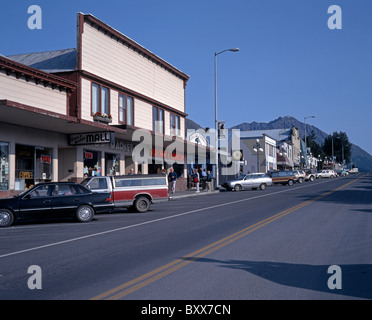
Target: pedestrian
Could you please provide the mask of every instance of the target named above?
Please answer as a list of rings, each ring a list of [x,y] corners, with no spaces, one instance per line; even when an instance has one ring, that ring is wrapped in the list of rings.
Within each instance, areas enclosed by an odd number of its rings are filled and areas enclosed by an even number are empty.
[[[170,171],[168,175],[168,180],[170,184],[171,193],[174,194],[175,194],[175,192],[176,182],[178,177],[176,173],[173,168],[170,168]]]
[[[212,176],[209,170],[207,172],[206,183],[207,191],[212,191]]]
[[[134,170],[135,169],[131,168],[129,174],[127,175],[134,175],[135,173],[134,174]]]
[[[203,172],[202,170],[201,174],[202,190],[205,190],[207,186],[206,183],[207,178],[207,174],[206,169],[203,169]]]
[[[196,186],[196,193],[199,193],[200,192],[199,188],[200,178],[199,173],[197,169],[194,169],[194,173],[193,180]]]

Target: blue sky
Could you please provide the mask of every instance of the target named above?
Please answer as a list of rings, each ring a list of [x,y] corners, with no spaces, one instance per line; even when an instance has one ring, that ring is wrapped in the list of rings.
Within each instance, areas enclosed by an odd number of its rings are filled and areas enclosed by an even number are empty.
[[[350,140],[372,154],[372,1],[368,0],[213,0],[153,0],[107,1],[85,0],[66,1],[34,0],[30,1],[19,0],[2,3],[0,26],[1,30],[0,53],[4,55],[71,48],[76,47],[76,12],[89,13],[131,38],[190,76],[186,91],[186,111],[191,119],[206,127],[214,127],[214,53],[229,48],[241,48],[237,53],[227,52],[218,56],[218,119],[226,121],[228,127],[244,122],[268,122],[281,116],[292,115],[302,122],[305,116],[313,115],[317,117],[306,121],[329,133],[336,131],[345,131]],[[29,5],[40,5],[42,12],[42,30],[30,30],[27,26]],[[327,11],[330,5],[339,5],[342,10],[342,30],[329,30],[327,23],[330,16]]]

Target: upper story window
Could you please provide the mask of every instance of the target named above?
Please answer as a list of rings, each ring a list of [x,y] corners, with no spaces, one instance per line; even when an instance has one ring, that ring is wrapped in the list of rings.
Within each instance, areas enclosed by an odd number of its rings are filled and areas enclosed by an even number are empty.
[[[155,133],[159,133],[164,134],[164,110],[160,108],[154,106],[153,109],[153,130]]]
[[[180,117],[174,114],[170,114],[170,135],[173,136],[180,136]]]
[[[134,124],[134,98],[120,93],[119,98],[119,122],[122,123],[133,126]]]
[[[92,95],[91,99],[92,103],[91,108],[92,115],[96,114],[98,112],[109,115],[110,113],[110,105],[109,92],[110,94],[109,88],[100,85],[95,83],[92,83]]]

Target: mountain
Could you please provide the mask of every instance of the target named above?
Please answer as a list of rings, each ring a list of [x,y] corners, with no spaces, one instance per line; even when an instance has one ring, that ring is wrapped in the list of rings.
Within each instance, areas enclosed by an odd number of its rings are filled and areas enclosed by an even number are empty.
[[[283,129],[288,129],[294,126],[299,129],[300,138],[305,136],[305,124],[293,117],[289,116],[281,117],[267,123],[260,122],[242,123],[229,129],[239,129],[243,131],[256,130]],[[372,171],[372,156],[364,150],[357,145],[353,144],[351,149],[352,155],[352,161],[361,172],[368,172]],[[316,138],[317,143],[321,145],[323,144],[325,139],[328,135],[328,134],[314,126],[306,123],[307,136],[313,131],[314,131]]]

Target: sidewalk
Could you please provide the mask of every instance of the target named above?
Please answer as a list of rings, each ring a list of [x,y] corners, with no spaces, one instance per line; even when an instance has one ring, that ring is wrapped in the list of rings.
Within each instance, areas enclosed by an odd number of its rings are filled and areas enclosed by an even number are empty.
[[[181,198],[198,196],[215,194],[220,192],[220,190],[204,191],[200,190],[197,194],[196,189],[187,189],[189,190],[180,191],[176,191],[175,194],[169,194],[169,199],[172,200],[178,199]]]

